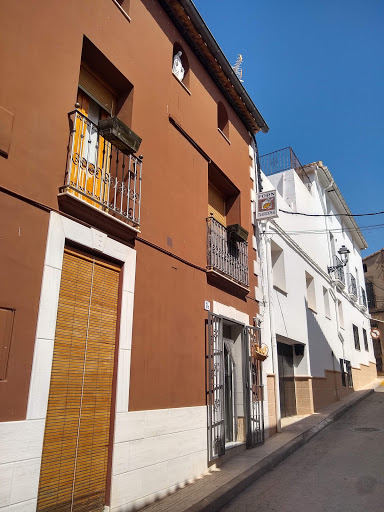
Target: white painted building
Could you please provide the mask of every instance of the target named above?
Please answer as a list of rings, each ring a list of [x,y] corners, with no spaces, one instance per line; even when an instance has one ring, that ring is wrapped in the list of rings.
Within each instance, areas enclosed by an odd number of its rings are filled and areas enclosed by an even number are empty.
[[[262,303],[259,320],[264,344],[268,344],[270,355],[264,363],[264,381],[268,390],[265,397],[267,431],[272,435],[279,427],[279,417],[312,413],[330,403],[338,400],[353,390],[359,389],[376,378],[376,373],[367,307],[362,262],[360,251],[368,246],[327,167],[320,162],[301,167],[292,150],[288,148],[261,158],[261,169],[271,173],[268,177],[261,172],[263,191],[277,190],[278,217],[267,221],[256,221],[255,233],[260,256],[259,297]],[[347,264],[332,271],[328,267],[342,264],[338,252],[343,245],[349,250]],[[287,170],[276,169],[276,162]],[[287,157],[290,164],[284,166],[283,160]]]

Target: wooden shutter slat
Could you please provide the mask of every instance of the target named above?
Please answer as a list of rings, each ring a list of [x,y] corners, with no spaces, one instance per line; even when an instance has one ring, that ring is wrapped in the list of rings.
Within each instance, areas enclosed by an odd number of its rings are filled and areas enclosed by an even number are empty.
[[[79,82],[79,87],[86,93],[103,108],[109,113],[112,114],[114,103],[114,94],[89,70],[83,65],[82,65],[80,69]]]
[[[108,452],[117,309],[117,297],[119,278],[119,267],[81,252],[66,249],[64,255],[50,389],[43,450],[37,512],[68,511],[73,503],[73,510],[87,512],[103,511]]]

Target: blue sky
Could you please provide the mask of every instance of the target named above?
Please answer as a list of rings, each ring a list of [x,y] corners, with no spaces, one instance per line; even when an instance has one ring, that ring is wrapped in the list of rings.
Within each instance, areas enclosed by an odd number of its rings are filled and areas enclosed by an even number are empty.
[[[302,164],[321,160],[328,166],[352,212],[357,213],[384,211],[384,2],[380,0],[293,0],[289,2],[282,0],[194,0],[195,5],[230,62],[234,64],[239,53],[243,55],[243,74],[244,86],[270,127],[269,133],[257,135],[260,155],[291,145]],[[366,255],[384,247],[384,229],[362,230],[369,245]],[[356,219],[360,227],[384,223],[384,215]]]

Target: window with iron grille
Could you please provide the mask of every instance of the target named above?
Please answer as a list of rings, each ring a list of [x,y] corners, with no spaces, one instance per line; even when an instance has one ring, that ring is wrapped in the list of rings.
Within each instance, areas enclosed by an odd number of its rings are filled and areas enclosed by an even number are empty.
[[[340,369],[341,373],[342,385],[344,387],[353,387],[352,373],[352,369],[350,361],[344,359],[340,359]]]
[[[376,300],[374,292],[373,284],[372,282],[367,280],[365,284],[366,284],[366,291],[368,304],[368,308],[371,309],[376,307]]]
[[[360,346],[359,333],[358,328],[357,326],[353,324],[353,333],[354,339],[355,349],[360,351],[361,350]]]
[[[366,351],[369,351],[368,342],[367,334],[366,329],[363,328],[363,334],[364,346]]]

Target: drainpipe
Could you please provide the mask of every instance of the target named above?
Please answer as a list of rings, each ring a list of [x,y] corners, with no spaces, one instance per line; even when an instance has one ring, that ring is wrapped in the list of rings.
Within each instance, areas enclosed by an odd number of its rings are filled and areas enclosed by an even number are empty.
[[[275,399],[276,421],[276,426],[277,432],[281,432],[281,420],[280,397],[278,365],[277,344],[274,317],[272,308],[273,300],[273,279],[271,253],[271,238],[264,234],[268,229],[269,224],[263,222],[263,230],[265,245],[266,262],[267,272],[267,280],[268,300],[269,310],[270,332],[271,337],[272,359],[275,384]]]
[[[342,348],[343,366],[344,366],[345,353],[344,346],[344,339],[341,334],[340,329],[340,323],[338,306],[337,289],[336,285],[333,279],[331,277],[331,288],[332,292],[331,296],[334,303],[335,308],[336,330],[337,338],[340,340]],[[333,265],[332,257],[333,257],[332,253],[328,234],[330,233],[328,226],[327,217],[324,217],[329,258],[329,260]],[[335,183],[333,179],[332,179],[327,187],[325,187],[323,191],[328,192],[333,190]],[[327,213],[323,198],[321,194],[319,194],[320,201],[322,206],[323,212],[325,214]],[[336,385],[335,390],[337,394],[336,399],[340,400],[339,392]],[[318,177],[319,166],[316,166],[316,174]],[[334,365],[334,353],[332,349],[332,360]]]

